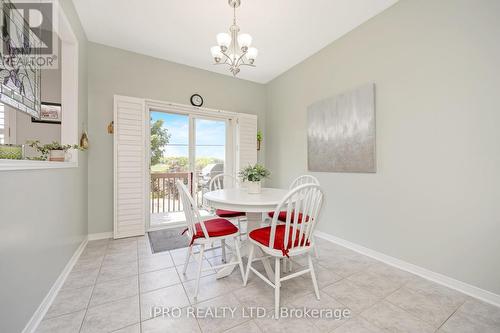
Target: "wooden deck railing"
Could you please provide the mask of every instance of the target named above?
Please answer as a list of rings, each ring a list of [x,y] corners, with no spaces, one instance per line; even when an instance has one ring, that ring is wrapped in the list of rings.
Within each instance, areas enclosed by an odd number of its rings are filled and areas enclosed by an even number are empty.
[[[151,213],[178,212],[183,210],[178,191],[175,184],[177,180],[182,180],[191,192],[193,192],[193,172],[170,172],[168,173],[151,173]]]

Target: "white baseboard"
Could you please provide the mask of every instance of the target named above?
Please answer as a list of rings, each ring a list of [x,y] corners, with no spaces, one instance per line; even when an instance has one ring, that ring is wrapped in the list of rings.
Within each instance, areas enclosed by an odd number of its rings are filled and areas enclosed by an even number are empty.
[[[500,295],[488,291],[480,288],[427,269],[376,251],[348,241],[320,231],[316,231],[315,235],[320,238],[324,239],[342,246],[390,265],[414,274],[437,283],[456,290],[463,293],[486,302],[500,307]]]
[[[96,233],[90,234],[88,235],[88,239],[89,241],[96,240],[106,239],[109,238],[113,238],[113,232],[104,232],[102,233]]]
[[[30,333],[35,332],[36,329],[49,309],[51,305],[65,281],[84,249],[87,244],[87,238],[85,238],[79,246],[57,279],[52,286],[48,293],[43,300],[21,333]]]

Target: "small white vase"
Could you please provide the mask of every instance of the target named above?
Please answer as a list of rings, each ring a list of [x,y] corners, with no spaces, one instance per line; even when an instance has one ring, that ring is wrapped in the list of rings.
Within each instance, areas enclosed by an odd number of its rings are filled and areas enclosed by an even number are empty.
[[[64,162],[66,153],[64,150],[50,150],[49,155],[49,161],[51,161]]]
[[[261,192],[261,183],[260,181],[256,182],[250,181],[248,182],[247,183],[247,189],[249,194],[260,194]]]

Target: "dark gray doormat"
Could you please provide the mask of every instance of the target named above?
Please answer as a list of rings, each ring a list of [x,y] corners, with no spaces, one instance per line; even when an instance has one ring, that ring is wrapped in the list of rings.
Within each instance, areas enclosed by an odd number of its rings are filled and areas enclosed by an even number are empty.
[[[172,250],[189,246],[189,240],[187,236],[181,233],[187,228],[183,227],[179,227],[177,228],[172,228],[153,231],[148,232],[151,248],[153,253],[163,252],[165,251]]]

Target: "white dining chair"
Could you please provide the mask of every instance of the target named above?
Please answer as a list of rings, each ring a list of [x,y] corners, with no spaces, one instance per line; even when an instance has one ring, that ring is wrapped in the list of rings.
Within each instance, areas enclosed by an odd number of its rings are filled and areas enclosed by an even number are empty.
[[[319,180],[315,177],[311,175],[302,175],[293,180],[289,187],[290,190],[295,188],[301,185],[308,184],[313,184],[320,185]]]
[[[229,174],[219,174],[211,179],[209,186],[209,191],[222,190],[220,189],[229,188],[240,187],[240,183],[237,178]],[[236,219],[240,233],[240,241],[242,233],[241,222],[246,219],[246,213],[244,212],[233,211],[220,209],[216,209],[214,213],[218,217],[230,219]],[[223,257],[225,261],[225,257],[223,253]]]
[[[250,252],[244,280],[246,286],[251,271],[275,289],[275,319],[279,318],[280,292],[281,282],[306,274],[310,273],[314,290],[318,301],[320,297],[318,287],[310,252],[315,248],[313,233],[318,220],[323,201],[323,191],[319,185],[311,184],[303,184],[291,190],[276,208],[270,226],[264,227],[251,231],[248,235],[250,243]],[[281,277],[280,270],[280,259],[307,254],[308,268]],[[255,261],[262,260],[267,257],[275,257],[275,279],[271,281],[251,265]],[[254,258],[255,248],[260,248],[264,253],[266,257]],[[281,211],[286,211],[286,223],[280,223],[278,216]]]
[[[293,180],[289,187],[289,191],[301,185],[307,184],[311,184],[320,185],[319,180],[315,177],[311,175],[301,175]],[[286,211],[280,211],[277,219],[281,222],[286,222]],[[271,219],[273,218],[274,212],[268,212],[267,220],[269,224]],[[319,254],[316,246],[314,249],[314,254],[316,258],[319,258]],[[285,259],[283,263],[285,271],[287,268],[287,261]],[[294,266],[290,260],[289,267],[290,272]]]
[[[289,187],[289,191],[301,185],[307,184],[311,184],[320,185],[319,180],[315,177],[311,175],[301,175],[293,180]],[[286,213],[285,211],[281,211],[278,216],[278,220],[282,222],[286,220]],[[268,219],[272,219],[274,214],[274,212],[269,212],[268,215]]]
[[[227,219],[219,218],[215,218],[204,220],[201,217],[197,206],[188,189],[181,180],[176,180],[176,186],[180,195],[187,224],[187,228],[184,232],[190,241],[182,274],[186,274],[190,256],[193,255],[198,264],[196,280],[196,286],[194,298],[197,299],[199,288],[199,282],[202,271],[215,270],[228,266],[239,265],[242,278],[244,280],[244,270],[240,252],[239,236],[239,229]],[[233,247],[236,255],[236,261],[215,266],[206,269],[202,269],[202,265],[205,252],[214,250],[213,243],[221,241],[224,247],[228,246],[225,241],[232,238],[234,241]],[[193,253],[193,247],[197,245],[201,247],[198,253]]]

